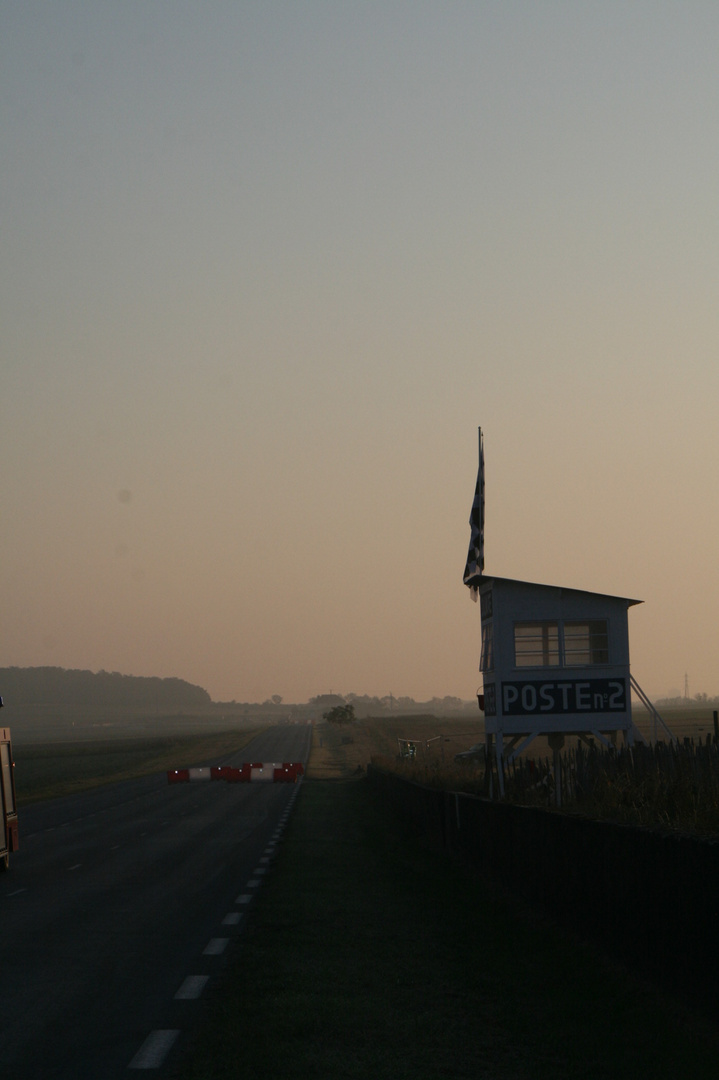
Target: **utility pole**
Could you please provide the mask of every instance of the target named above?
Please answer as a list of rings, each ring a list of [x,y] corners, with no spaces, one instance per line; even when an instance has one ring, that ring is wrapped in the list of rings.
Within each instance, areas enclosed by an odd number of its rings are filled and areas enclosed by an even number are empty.
[[[685,673],[684,684],[684,698],[687,703],[689,699],[689,688],[688,673]]]

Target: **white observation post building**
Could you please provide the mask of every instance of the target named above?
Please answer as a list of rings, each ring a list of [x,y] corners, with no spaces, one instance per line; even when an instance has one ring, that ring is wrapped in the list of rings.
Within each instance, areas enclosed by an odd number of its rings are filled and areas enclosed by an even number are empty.
[[[632,722],[631,688],[651,707],[629,672],[628,608],[642,601],[559,586],[539,584],[484,574],[484,458],[481,428],[479,434],[479,472],[470,522],[472,532],[464,579],[474,600],[479,599],[481,618],[481,671],[484,691],[477,696],[484,710],[487,761],[495,750],[500,791],[503,796],[503,759],[520,753],[539,735],[549,736],[549,745],[557,754],[568,734],[609,746],[616,743],[618,731],[631,746],[638,732]]]

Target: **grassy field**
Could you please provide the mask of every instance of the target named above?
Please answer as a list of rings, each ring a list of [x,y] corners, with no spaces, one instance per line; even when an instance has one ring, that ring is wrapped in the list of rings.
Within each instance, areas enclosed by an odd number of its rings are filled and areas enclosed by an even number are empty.
[[[244,746],[257,732],[247,729],[202,735],[172,736],[143,739],[120,739],[46,744],[23,744],[14,746],[16,792],[19,807],[38,800],[87,790],[102,784],[141,776],[174,768],[197,765],[209,760],[214,762]]]
[[[175,718],[176,728],[162,728],[169,721],[153,722],[150,733],[139,731],[139,725],[150,721],[137,720],[131,738],[121,736],[127,721],[114,723],[108,731],[98,731],[99,724],[85,725],[79,738],[68,734],[66,740],[49,742],[14,740],[18,797],[21,803],[77,791],[104,783],[210,760],[248,744],[260,726],[234,722],[225,730],[211,729],[202,733],[197,717]],[[425,779],[434,779],[458,789],[472,781],[471,768],[454,765],[454,755],[484,741],[484,723],[480,713],[460,717],[400,716],[360,719],[345,729],[321,722],[314,726],[312,755],[308,777],[316,779],[343,779],[359,775],[374,756],[394,762],[399,752],[399,738],[416,742],[417,752],[414,770]],[[679,737],[704,735],[712,727],[710,710],[681,711],[664,717]],[[537,739],[528,752],[538,755],[550,754],[545,740]]]
[[[7,702],[2,717],[4,725],[11,727],[14,745],[36,744],[123,739],[147,739],[181,735],[205,734],[234,729],[255,729],[273,722],[271,718],[247,715],[239,712],[222,712],[217,709],[207,713],[184,712],[169,714],[163,711],[140,708],[110,708],[91,705],[81,706],[58,705],[54,706],[18,705]]]
[[[90,739],[85,732],[80,739],[62,742],[14,742],[15,775],[19,805],[46,798],[78,792],[102,784],[210,761],[214,762],[246,745],[258,732],[259,728],[243,726],[224,731],[122,738],[115,729],[109,737]],[[344,778],[363,770],[373,754],[397,754],[397,737],[433,739],[432,755],[441,755],[436,737],[441,729],[448,733],[441,745],[453,754],[465,748],[478,738],[479,725],[465,720],[439,721],[432,717],[357,721],[348,732],[322,722],[314,728],[311,773],[317,778]]]
[[[608,753],[600,747],[593,753],[574,736],[568,736],[561,758],[562,811],[629,825],[656,827],[712,838],[719,836],[719,761],[714,740],[710,709],[669,712],[665,718],[677,740],[672,745],[666,740],[645,748],[638,739],[630,754],[620,738],[616,752]],[[467,722],[437,721],[429,716],[396,720],[390,729],[386,721],[369,720],[349,728],[350,745],[345,746],[338,731],[322,733],[322,728],[316,728],[314,774],[317,778],[348,776],[360,769],[360,762],[372,759],[379,766],[426,786],[481,796],[488,794],[484,761],[457,764],[453,757],[470,742],[484,744],[481,727],[470,736]],[[556,806],[553,754],[544,737],[537,737],[516,761],[504,763],[506,801],[552,809]],[[416,755],[412,760],[398,757],[398,737],[415,739]],[[649,738],[649,728],[642,733]]]
[[[399,751],[398,739],[413,740],[418,746],[418,764],[451,762],[455,754],[484,739],[484,726],[479,714],[466,717],[438,719],[432,716],[402,716],[361,719],[348,726],[340,727],[323,722],[314,725],[312,752],[308,777],[316,779],[342,779],[360,774],[374,756],[395,758]]]
[[[263,1076],[293,1078],[451,1080],[593,1080],[705,1078],[717,1076],[718,1032],[621,969],[604,961],[594,950],[535,917],[465,867],[431,851],[386,811],[363,779],[352,781],[305,781],[279,853],[230,968],[203,1001],[205,1024],[175,1073],[176,1080],[201,1080]]]
[[[311,769],[311,775],[318,779],[346,778],[366,766],[373,756],[395,758],[399,752],[398,739],[412,739],[417,745],[416,765],[433,768],[451,766],[455,755],[484,740],[484,716],[477,712],[461,717],[395,716],[361,719],[349,726],[339,728],[323,722],[315,725]],[[704,708],[668,711],[662,714],[665,721],[678,738],[703,738],[713,731],[712,708]],[[546,738],[539,737],[531,744],[524,756],[552,757]],[[635,722],[646,738],[650,736],[649,716],[641,706],[635,706],[634,713]],[[457,774],[458,778],[466,774],[466,770],[460,769]],[[575,742],[569,737],[568,744]]]

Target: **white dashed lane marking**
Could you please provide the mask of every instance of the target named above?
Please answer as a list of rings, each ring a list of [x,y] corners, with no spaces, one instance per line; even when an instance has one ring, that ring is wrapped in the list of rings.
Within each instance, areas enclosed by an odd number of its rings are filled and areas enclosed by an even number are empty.
[[[202,975],[188,976],[183,982],[175,995],[175,1000],[193,1000],[199,998],[210,976]]]
[[[180,1034],[179,1030],[159,1029],[150,1033],[138,1052],[129,1064],[128,1069],[155,1069],[160,1068],[167,1054]]]
[[[161,1067],[167,1055],[180,1034],[180,1030],[170,1029],[158,1029],[150,1034],[128,1066],[132,1069],[157,1069]],[[259,862],[259,866],[253,872],[255,876],[246,883],[246,889],[257,889],[261,884],[261,877],[268,872],[268,867],[289,815],[289,808],[283,816],[280,823]],[[187,976],[175,994],[175,1000],[194,1000],[200,997],[209,979],[207,975]],[[230,940],[229,938],[212,938],[203,951],[203,955],[214,956],[223,954]],[[228,913],[221,922],[225,926],[237,926],[241,921],[243,916],[241,912],[234,911]],[[245,905],[250,903],[254,897],[251,893],[240,893],[235,900],[235,905]],[[81,864],[77,864],[72,870],[78,869]],[[294,800],[294,795],[290,802],[290,808]],[[161,827],[169,823],[161,822]],[[116,850],[119,844],[111,849]]]
[[[203,955],[221,955],[225,950],[229,942],[229,938],[213,938],[212,937],[203,951]]]

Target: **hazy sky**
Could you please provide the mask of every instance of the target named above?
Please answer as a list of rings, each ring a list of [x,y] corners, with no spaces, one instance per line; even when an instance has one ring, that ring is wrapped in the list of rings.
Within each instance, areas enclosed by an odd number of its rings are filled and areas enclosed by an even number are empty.
[[[275,692],[295,702],[325,691],[472,698],[478,685],[479,613],[462,582],[477,464],[477,426],[486,433],[486,569],[489,573],[640,598],[629,615],[633,674],[650,694],[680,691],[719,693],[719,63],[719,6],[714,1],[368,0],[146,0],[0,0],[0,495],[0,666],[54,665],[186,678],[219,699],[261,700]]]

